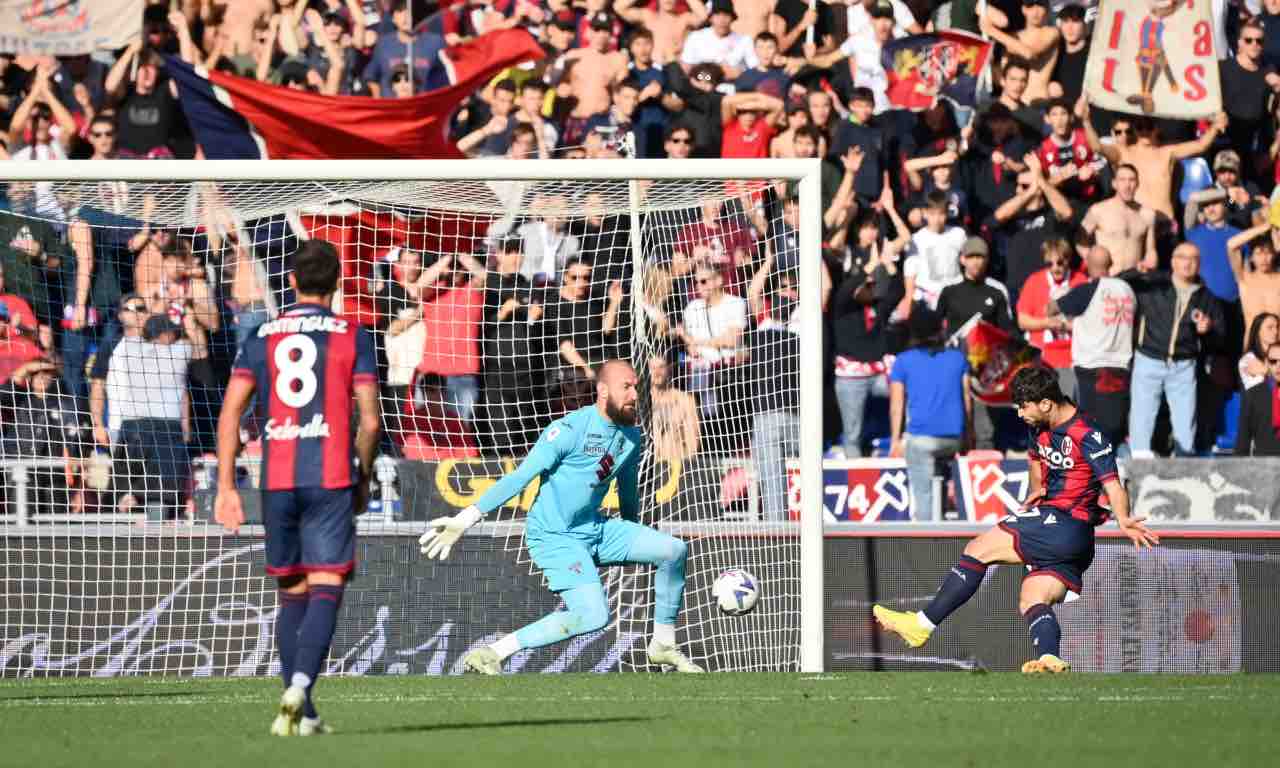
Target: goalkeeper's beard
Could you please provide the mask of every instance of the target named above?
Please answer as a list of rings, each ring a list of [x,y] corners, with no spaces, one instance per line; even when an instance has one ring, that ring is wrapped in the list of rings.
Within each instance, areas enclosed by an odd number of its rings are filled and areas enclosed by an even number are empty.
[[[606,411],[607,415],[612,422],[628,426],[635,426],[637,413],[634,405],[626,406],[615,405],[613,402],[606,402]]]

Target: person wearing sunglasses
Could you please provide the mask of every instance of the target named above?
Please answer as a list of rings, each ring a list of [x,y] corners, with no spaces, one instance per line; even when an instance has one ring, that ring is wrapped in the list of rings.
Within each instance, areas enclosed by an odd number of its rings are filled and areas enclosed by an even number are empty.
[[[1090,148],[1107,159],[1113,169],[1130,163],[1141,176],[1142,185],[1136,194],[1136,201],[1152,209],[1159,215],[1162,229],[1174,220],[1173,193],[1174,166],[1182,160],[1207,153],[1228,127],[1229,121],[1226,112],[1219,112],[1213,119],[1208,129],[1198,139],[1174,144],[1161,143],[1158,126],[1152,118],[1144,116],[1134,119],[1135,139],[1130,143],[1102,143],[1091,120],[1091,111],[1087,99],[1081,99],[1076,106],[1076,115],[1081,122]]]
[[[1280,343],[1271,343],[1266,352],[1265,363],[1267,372],[1263,381],[1245,391],[1243,396],[1236,444],[1234,451],[1234,456],[1280,456]]]
[[[664,148],[667,158],[674,159],[688,159],[691,155],[694,140],[692,129],[677,123],[668,129],[668,134],[664,142]]]
[[[1236,55],[1219,62],[1222,104],[1230,119],[1226,134],[1230,146],[1250,155],[1256,142],[1274,137],[1263,135],[1268,116],[1268,105],[1274,93],[1280,93],[1280,75],[1264,62],[1264,25],[1255,17],[1242,25],[1237,42]]]
[[[394,96],[392,81],[396,64],[412,59],[412,78],[415,90],[420,90],[424,84],[431,81],[430,75],[440,64],[439,55],[447,43],[441,35],[426,31],[418,31],[416,26],[424,17],[415,14],[418,3],[407,0],[393,0],[389,9],[395,32],[380,34],[368,63],[362,72],[362,78],[374,96],[389,98]]]

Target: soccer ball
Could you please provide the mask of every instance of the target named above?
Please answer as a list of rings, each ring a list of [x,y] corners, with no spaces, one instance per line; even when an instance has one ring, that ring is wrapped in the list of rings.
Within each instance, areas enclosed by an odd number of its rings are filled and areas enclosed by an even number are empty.
[[[752,574],[743,569],[730,569],[723,572],[714,582],[712,592],[721,611],[729,615],[743,615],[753,610],[759,597],[759,582]]]

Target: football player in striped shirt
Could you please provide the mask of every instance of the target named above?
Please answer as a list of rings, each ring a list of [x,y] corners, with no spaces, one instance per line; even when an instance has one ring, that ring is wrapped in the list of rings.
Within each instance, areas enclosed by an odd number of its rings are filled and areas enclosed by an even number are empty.
[[[285,690],[270,732],[276,735],[313,735],[330,731],[317,714],[310,696],[331,644],[345,582],[354,569],[354,516],[364,510],[380,428],[377,372],[372,335],[353,319],[333,314],[329,309],[342,269],[336,247],[323,240],[305,241],[293,256],[289,280],[298,301],[293,308],[260,325],[246,340],[234,364],[218,424],[218,487],[214,518],[233,533],[245,520],[234,477],[241,416],[257,392],[256,407],[264,424],[260,489],[266,538],[266,570],[280,586],[276,638]],[[358,430],[352,435],[353,410],[358,404]]]
[[[872,613],[883,627],[899,635],[910,648],[924,645],[938,624],[976,594],[990,564],[1025,564],[1018,609],[1026,621],[1037,656],[1021,666],[1024,674],[1069,672],[1070,666],[1060,655],[1061,629],[1051,606],[1077,598],[1083,592],[1083,575],[1094,557],[1095,528],[1114,516],[1121,530],[1137,548],[1158,544],[1160,538],[1146,527],[1142,518],[1130,516],[1128,496],[1118,476],[1113,447],[1105,434],[1089,421],[1061,391],[1055,371],[1041,367],[1025,367],[1012,380],[1012,402],[1029,429],[1029,495],[1023,506],[1003,519],[995,528],[971,540],[928,607],[919,612],[894,611],[876,604]],[[1110,505],[1101,504],[1103,494]]]

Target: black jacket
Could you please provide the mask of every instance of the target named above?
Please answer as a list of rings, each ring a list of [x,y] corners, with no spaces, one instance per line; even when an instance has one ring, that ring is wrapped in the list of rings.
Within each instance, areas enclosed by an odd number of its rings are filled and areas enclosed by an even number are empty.
[[[753,387],[753,414],[760,414],[772,411],[799,411],[799,357],[800,343],[798,335],[781,328],[755,329],[747,334],[746,345],[750,350],[749,374]]]
[[[945,287],[940,294],[936,311],[945,319],[947,334],[952,334],[977,313],[981,319],[1011,333],[1015,331],[1009,306],[1007,294],[1003,286],[993,279],[985,277],[982,283],[966,279]]]
[[[1177,305],[1177,293],[1168,272],[1141,273],[1136,270],[1129,270],[1117,276],[1131,284],[1137,299],[1137,328],[1136,350],[1149,357],[1159,360],[1180,360],[1197,359],[1201,354],[1219,349],[1224,339],[1225,321],[1221,304],[1202,284],[1197,286],[1180,316],[1175,316]],[[1197,334],[1193,317],[1196,309],[1210,316],[1211,329],[1202,337]]]
[[[841,283],[832,296],[831,305],[831,322],[834,354],[862,362],[880,361],[888,351],[885,330],[890,315],[903,294],[901,279],[890,277],[882,267],[877,267],[872,303],[866,306],[855,299],[854,294],[864,282],[864,273],[855,266],[855,271]]]
[[[1272,387],[1270,380],[1265,380],[1243,392],[1237,440],[1234,450],[1234,456],[1280,456],[1280,440],[1273,425],[1272,415],[1273,401]]]
[[[721,151],[723,121],[720,107],[725,95],[717,91],[705,92],[693,86],[679,63],[671,62],[663,70],[671,90],[685,102],[685,113],[676,119],[693,133],[694,144],[691,155],[697,158],[719,158]]]

